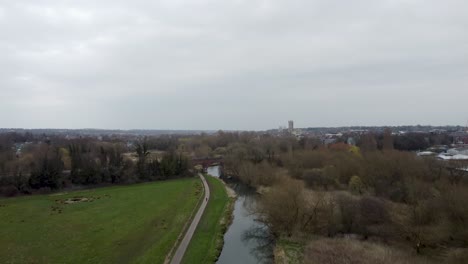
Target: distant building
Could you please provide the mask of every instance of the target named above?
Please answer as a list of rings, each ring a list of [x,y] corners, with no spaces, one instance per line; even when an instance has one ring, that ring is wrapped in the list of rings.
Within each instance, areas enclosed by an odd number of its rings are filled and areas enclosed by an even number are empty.
[[[430,151],[420,151],[422,152],[418,152],[417,155],[418,156],[433,156],[437,155],[437,153]]]
[[[468,144],[468,132],[461,131],[457,131],[449,134],[452,138],[453,136],[453,143],[456,144]]]
[[[332,144],[337,142],[337,139],[333,138],[326,138],[322,140],[323,144],[327,145]]]
[[[443,153],[437,156],[438,159],[445,160],[468,160],[468,155],[456,154],[458,155],[451,155]]]
[[[447,150],[447,154],[452,155],[464,155],[468,156],[468,148],[452,148]]]
[[[348,146],[349,145],[355,146],[356,144],[356,140],[352,137],[348,137],[347,142]]]
[[[293,120],[289,120],[288,123],[288,129],[291,134],[294,130],[294,125]]]
[[[290,133],[298,139],[300,139],[304,137],[301,129],[292,129],[294,130]]]

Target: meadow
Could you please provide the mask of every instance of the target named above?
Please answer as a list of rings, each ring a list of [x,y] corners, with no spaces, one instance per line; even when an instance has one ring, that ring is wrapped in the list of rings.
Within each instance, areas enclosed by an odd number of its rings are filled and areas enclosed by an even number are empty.
[[[5,199],[0,199],[0,263],[162,263],[174,244],[197,205],[203,194],[202,182],[197,178],[180,179],[122,186],[117,186],[46,195],[39,195]]]

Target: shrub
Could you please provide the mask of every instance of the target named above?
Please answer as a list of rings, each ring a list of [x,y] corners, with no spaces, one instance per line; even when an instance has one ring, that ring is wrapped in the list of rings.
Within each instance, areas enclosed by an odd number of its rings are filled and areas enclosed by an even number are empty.
[[[360,177],[355,175],[356,176],[352,176],[349,182],[348,186],[350,191],[355,194],[363,194],[364,192],[364,185]]]
[[[9,197],[13,197],[19,194],[19,193],[18,189],[15,186],[11,185],[7,185],[9,186],[4,186],[0,187],[0,195],[2,196]]]
[[[284,179],[283,181],[273,186],[270,191],[262,196],[260,202],[260,210],[261,220],[269,225],[271,232],[276,235],[284,234],[290,236],[299,228],[304,215],[305,206],[304,191],[303,183],[301,181],[289,179]]]
[[[339,210],[339,216],[342,228],[342,232],[347,233],[352,233],[360,231],[361,228],[358,226],[359,222],[359,206],[358,199],[347,193],[339,193],[336,198]]]
[[[363,224],[367,225],[380,224],[387,222],[389,218],[387,209],[383,201],[375,197],[365,196],[360,200],[359,204],[359,208]]]
[[[409,253],[392,248],[386,245],[382,245],[374,243],[360,241],[352,239],[336,239],[324,238],[322,239],[314,240],[306,246],[304,254],[304,263],[309,264],[327,263],[330,264],[373,264],[377,263],[382,264],[392,264],[396,263],[401,264],[409,264],[432,263],[426,259],[412,255]]]

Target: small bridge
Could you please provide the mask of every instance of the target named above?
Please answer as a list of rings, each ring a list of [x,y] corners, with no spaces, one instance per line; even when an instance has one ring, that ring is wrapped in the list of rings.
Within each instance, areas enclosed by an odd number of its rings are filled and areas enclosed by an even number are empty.
[[[213,166],[223,166],[223,158],[193,158],[192,161],[193,166],[200,165],[202,166],[204,171],[206,171],[208,167]]]

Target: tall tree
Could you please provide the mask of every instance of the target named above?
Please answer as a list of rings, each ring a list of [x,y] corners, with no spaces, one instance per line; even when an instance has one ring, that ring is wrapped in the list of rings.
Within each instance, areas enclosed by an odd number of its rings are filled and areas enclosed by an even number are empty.
[[[394,148],[394,146],[392,134],[391,130],[388,128],[386,128],[383,135],[383,142],[382,149],[385,150],[393,150]]]
[[[63,163],[59,149],[55,148],[52,150],[48,149],[51,147],[48,147],[40,163],[36,169],[32,172],[29,181],[31,187],[36,188],[42,188],[47,187],[52,189],[56,189],[61,187],[61,182],[60,182],[63,169]]]
[[[146,138],[144,138],[144,139],[136,144],[136,151],[138,159],[137,164],[137,172],[140,178],[140,179],[144,179],[146,180],[149,176],[149,174],[147,168],[147,157],[150,153],[148,149],[148,144]]]

